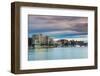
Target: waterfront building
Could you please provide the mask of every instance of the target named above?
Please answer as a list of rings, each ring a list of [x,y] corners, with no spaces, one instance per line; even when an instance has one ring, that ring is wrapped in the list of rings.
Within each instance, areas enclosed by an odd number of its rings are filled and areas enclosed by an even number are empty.
[[[88,43],[83,41],[71,40],[64,39],[60,39],[56,41],[52,40],[54,39],[46,35],[40,34],[34,34],[31,39],[29,37],[29,47],[30,45],[34,48],[42,48],[40,47],[44,48],[57,47],[72,47],[81,46],[79,47],[84,46],[88,46]]]
[[[32,36],[32,45],[34,48],[37,47],[48,47],[53,46],[54,42],[53,39],[49,37],[42,34],[36,34]]]

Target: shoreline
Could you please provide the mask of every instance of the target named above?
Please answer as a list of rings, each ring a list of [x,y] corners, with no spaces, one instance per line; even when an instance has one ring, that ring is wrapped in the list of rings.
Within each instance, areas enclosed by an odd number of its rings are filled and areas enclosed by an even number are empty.
[[[28,49],[39,49],[50,48],[80,48],[89,47],[87,46],[78,46],[80,47],[73,46],[75,47],[71,46],[67,46],[69,47],[38,47],[34,48],[32,47],[28,47]]]

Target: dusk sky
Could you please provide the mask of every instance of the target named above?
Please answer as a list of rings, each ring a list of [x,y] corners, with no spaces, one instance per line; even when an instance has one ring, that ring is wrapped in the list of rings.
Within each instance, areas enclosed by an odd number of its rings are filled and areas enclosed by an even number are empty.
[[[56,39],[54,40],[59,39],[74,39],[79,40],[77,39],[82,40],[86,40],[87,42],[88,28],[88,18],[86,17],[82,17],[66,16],[54,16],[46,15],[48,16],[40,15],[29,15],[28,18],[28,37],[32,37],[33,34],[41,34],[48,35],[50,37]]]

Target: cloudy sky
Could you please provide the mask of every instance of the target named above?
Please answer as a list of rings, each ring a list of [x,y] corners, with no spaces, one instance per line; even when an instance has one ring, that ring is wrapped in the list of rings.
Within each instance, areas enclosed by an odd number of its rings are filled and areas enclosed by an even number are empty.
[[[75,39],[79,40],[77,39],[87,40],[87,36],[88,32],[87,33],[88,29],[88,18],[86,17],[82,17],[66,16],[51,16],[35,15],[29,15],[28,18],[28,36],[31,37],[32,37],[33,34],[38,34],[43,33],[41,34],[48,35],[50,37],[54,38],[55,40],[60,39]]]

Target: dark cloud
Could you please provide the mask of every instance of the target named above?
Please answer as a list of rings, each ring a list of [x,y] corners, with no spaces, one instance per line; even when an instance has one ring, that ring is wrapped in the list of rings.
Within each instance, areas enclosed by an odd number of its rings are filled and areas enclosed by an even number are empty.
[[[83,32],[87,33],[88,29],[88,18],[86,17],[81,17],[67,16],[51,16],[37,15],[29,15],[28,18],[28,28],[29,34],[32,33],[45,32],[60,31],[74,31],[82,33],[82,32],[85,33]]]
[[[75,30],[79,32],[87,32],[88,30],[88,26],[87,28],[88,24],[89,23],[78,23],[74,25],[73,28],[68,28],[71,30]]]

